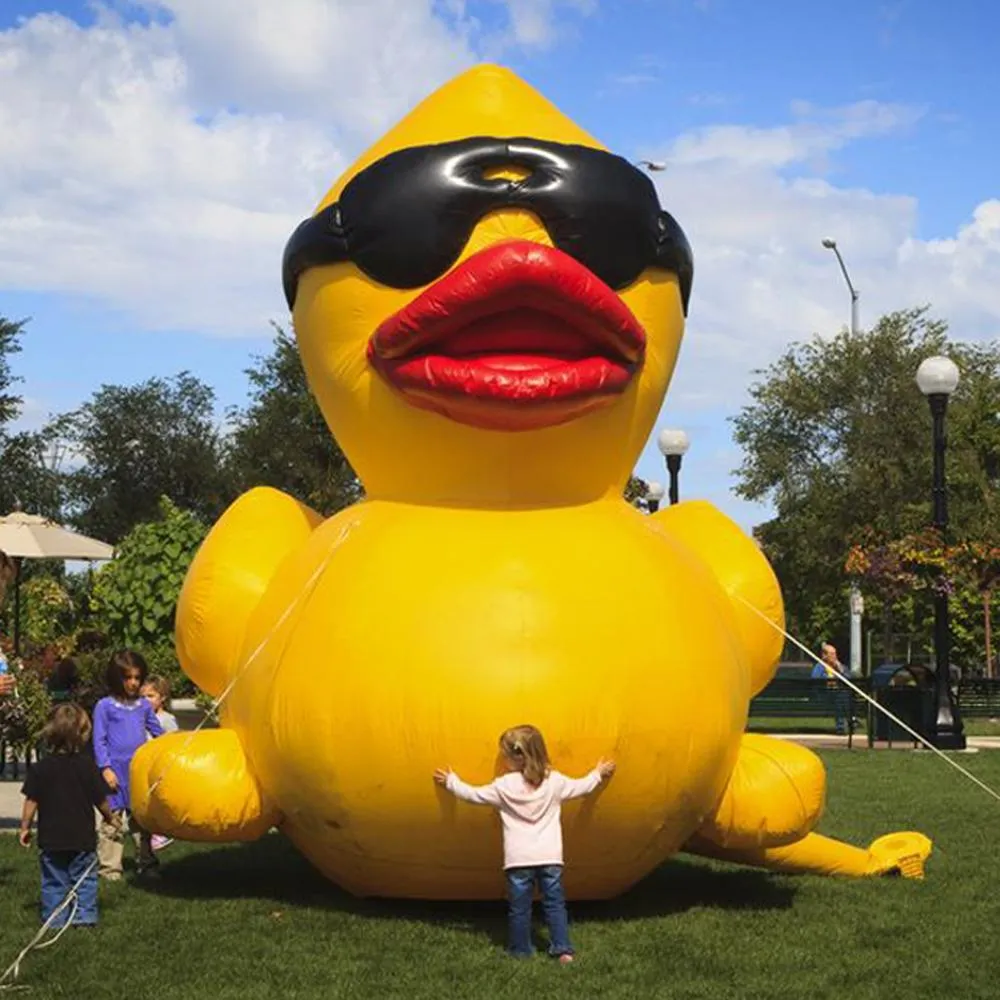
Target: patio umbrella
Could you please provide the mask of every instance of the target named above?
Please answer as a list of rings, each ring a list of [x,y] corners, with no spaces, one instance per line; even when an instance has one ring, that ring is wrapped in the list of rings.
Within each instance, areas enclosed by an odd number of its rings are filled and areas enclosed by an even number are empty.
[[[0,518],[0,551],[8,556],[14,565],[14,646],[15,654],[19,654],[20,642],[20,577],[21,565],[24,559],[54,559],[76,561],[99,561],[110,560],[114,555],[114,547],[105,543],[74,532],[40,516],[16,511]]]

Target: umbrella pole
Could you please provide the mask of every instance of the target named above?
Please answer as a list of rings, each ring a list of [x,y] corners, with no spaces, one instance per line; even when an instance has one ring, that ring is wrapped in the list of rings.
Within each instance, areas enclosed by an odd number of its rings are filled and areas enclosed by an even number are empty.
[[[15,568],[14,589],[14,619],[13,638],[14,656],[19,658],[20,652],[20,584],[22,557],[14,557]]]

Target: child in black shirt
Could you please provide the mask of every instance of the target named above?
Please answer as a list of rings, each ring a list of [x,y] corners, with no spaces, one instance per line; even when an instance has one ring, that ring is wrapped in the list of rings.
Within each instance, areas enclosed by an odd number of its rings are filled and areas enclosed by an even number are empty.
[[[115,822],[108,800],[109,791],[91,755],[85,751],[91,735],[91,723],[85,711],[75,703],[64,703],[54,709],[42,735],[53,752],[30,768],[21,791],[24,797],[19,842],[26,847],[31,843],[31,824],[37,811],[41,874],[41,914],[43,923],[52,915],[73,887],[78,886],[73,924],[95,925],[98,918],[95,807],[108,822]],[[74,907],[63,909],[53,923],[54,927],[64,926]]]

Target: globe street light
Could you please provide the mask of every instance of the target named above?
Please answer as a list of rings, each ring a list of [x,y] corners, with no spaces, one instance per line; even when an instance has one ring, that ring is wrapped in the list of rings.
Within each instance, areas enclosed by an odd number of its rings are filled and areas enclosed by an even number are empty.
[[[683,430],[671,429],[664,429],[659,433],[657,441],[658,448],[665,459],[669,477],[669,503],[674,506],[679,500],[678,480],[683,456],[688,451],[690,443],[687,435]]]
[[[663,485],[658,482],[654,481],[648,483],[646,489],[646,505],[647,509],[650,514],[657,512],[665,492]]]
[[[947,537],[948,520],[945,460],[946,445],[945,420],[949,398],[959,383],[959,369],[951,359],[940,355],[923,360],[916,374],[916,380],[921,392],[928,398],[933,422],[933,523],[944,543]],[[934,601],[935,688],[935,719],[930,737],[933,744],[941,749],[964,749],[966,745],[962,722],[950,690],[950,651],[951,641],[948,594],[942,590],[937,590]]]
[[[831,239],[822,239],[822,246],[835,254],[841,269],[851,297],[851,334],[857,334],[859,326],[858,313],[858,305],[859,293],[852,283],[836,241]]]

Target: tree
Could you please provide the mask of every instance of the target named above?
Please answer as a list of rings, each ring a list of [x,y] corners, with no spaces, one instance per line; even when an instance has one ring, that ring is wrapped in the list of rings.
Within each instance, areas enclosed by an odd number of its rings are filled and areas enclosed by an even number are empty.
[[[224,468],[224,444],[214,414],[214,390],[186,371],[170,379],[154,378],[134,386],[103,385],[79,410],[56,419],[47,432],[74,452],[81,464],[65,476],[68,515],[80,530],[114,544],[126,536],[136,524],[157,519],[161,496],[211,522],[234,496]]]
[[[14,389],[20,378],[13,374],[11,357],[21,351],[20,338],[28,321],[12,321],[0,316],[0,468],[4,469],[0,482],[0,515],[18,508],[51,517],[58,517],[61,505],[60,479],[46,460],[51,445],[48,436],[38,432],[11,430],[12,425],[21,417],[24,399]]]
[[[734,419],[734,439],[745,450],[736,492],[748,500],[770,502],[777,514],[756,532],[782,583],[792,629],[814,635],[829,630],[846,617],[848,579],[843,568],[847,549],[867,531],[886,539],[901,539],[919,531],[930,522],[931,424],[928,406],[913,382],[920,361],[933,354],[950,353],[964,373],[950,410],[949,465],[951,512],[955,538],[971,539],[982,520],[983,493],[992,494],[1000,467],[1000,347],[948,342],[946,324],[928,318],[926,309],[911,309],[884,316],[871,331],[793,345],[778,361],[760,373],[750,392],[751,401]],[[891,601],[884,601],[883,633],[892,635]]]
[[[250,402],[248,406],[231,414],[233,426],[229,459],[231,476],[240,492],[257,485],[268,485],[284,491],[325,514],[331,514],[359,500],[363,494],[360,482],[327,426],[307,383],[303,368],[294,340],[276,323],[272,353],[259,359],[246,373],[250,381]]]
[[[631,475],[624,489],[624,499],[630,504],[640,509],[644,509],[644,504],[648,495],[648,483],[644,480],[637,476]]]

